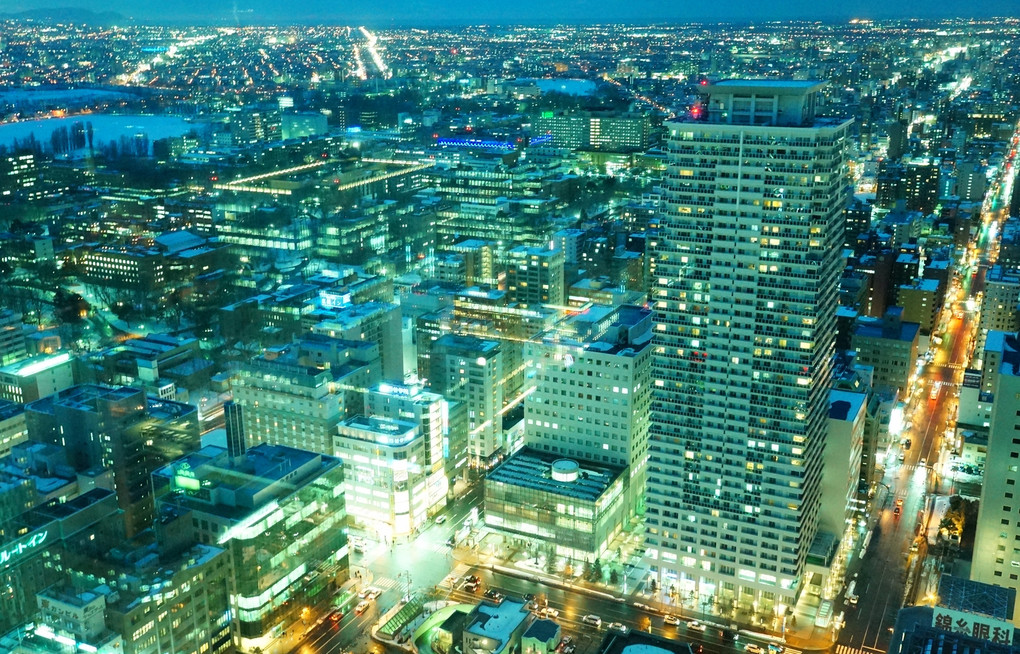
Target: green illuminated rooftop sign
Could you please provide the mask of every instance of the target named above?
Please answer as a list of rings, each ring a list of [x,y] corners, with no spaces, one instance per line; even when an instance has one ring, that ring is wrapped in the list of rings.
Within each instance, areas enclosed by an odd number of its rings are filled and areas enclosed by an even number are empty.
[[[554,112],[552,111],[543,111],[541,115],[542,118],[553,118],[554,116]]]

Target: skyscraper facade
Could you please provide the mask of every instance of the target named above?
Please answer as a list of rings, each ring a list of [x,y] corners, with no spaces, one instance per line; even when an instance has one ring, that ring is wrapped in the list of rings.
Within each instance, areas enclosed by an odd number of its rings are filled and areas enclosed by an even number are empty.
[[[707,87],[707,104],[697,106],[688,118],[670,123],[665,210],[656,247],[651,296],[657,313],[653,355],[654,394],[647,499],[647,556],[657,582],[691,606],[712,603],[780,612],[792,604],[810,579],[808,556],[817,531],[823,449],[826,436],[844,212],[846,201],[848,120],[815,117],[815,107],[824,82],[731,80]]]

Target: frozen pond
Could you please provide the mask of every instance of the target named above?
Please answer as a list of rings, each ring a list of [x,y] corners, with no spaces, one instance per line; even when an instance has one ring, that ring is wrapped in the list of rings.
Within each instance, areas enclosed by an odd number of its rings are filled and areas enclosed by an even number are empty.
[[[50,139],[53,131],[62,127],[72,128],[75,123],[80,123],[84,126],[91,122],[94,134],[94,144],[97,148],[112,141],[119,142],[122,136],[129,138],[143,135],[151,142],[160,139],[183,135],[192,130],[201,130],[202,124],[187,121],[181,118],[171,116],[137,115],[86,114],[61,118],[51,118],[0,124],[0,145],[10,147],[15,141],[24,142],[32,133],[45,150],[50,150]]]
[[[103,100],[111,100],[130,96],[123,92],[101,89],[44,89],[26,88],[10,90],[0,90],[0,105],[29,106],[40,104],[57,103],[81,104]]]

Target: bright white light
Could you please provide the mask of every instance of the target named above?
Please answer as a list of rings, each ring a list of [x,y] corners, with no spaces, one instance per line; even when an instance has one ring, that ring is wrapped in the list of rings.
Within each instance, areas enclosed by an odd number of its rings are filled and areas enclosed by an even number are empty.
[[[889,433],[893,436],[898,436],[902,433],[904,426],[904,409],[902,405],[898,405],[891,411],[889,426]]]

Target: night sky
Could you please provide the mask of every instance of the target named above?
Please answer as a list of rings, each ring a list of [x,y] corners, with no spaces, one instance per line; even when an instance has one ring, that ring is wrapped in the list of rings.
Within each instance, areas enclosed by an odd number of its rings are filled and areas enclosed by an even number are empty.
[[[872,18],[920,18],[1014,16],[1020,14],[1020,4],[1015,0],[884,0],[713,0],[709,1],[673,0],[521,0],[513,1],[437,0],[159,0],[0,0],[0,11],[15,12],[28,9],[69,7],[118,12],[127,17],[143,21],[197,22],[223,24],[261,24],[283,22],[323,23],[353,25],[364,24],[374,27],[490,23],[538,24],[554,22],[585,23],[627,22],[754,21],[803,19],[814,20],[840,20],[853,17]]]

